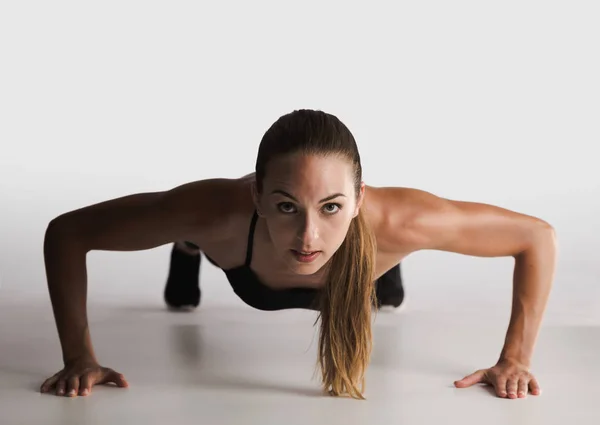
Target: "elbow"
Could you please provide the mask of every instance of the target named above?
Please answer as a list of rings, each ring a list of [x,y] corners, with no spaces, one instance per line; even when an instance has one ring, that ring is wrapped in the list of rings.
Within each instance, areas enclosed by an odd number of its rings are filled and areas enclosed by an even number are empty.
[[[47,254],[59,246],[63,245],[67,242],[72,245],[72,244],[76,243],[81,246],[81,241],[72,219],[65,214],[63,214],[51,220],[48,224],[45,231],[43,245],[44,253]]]
[[[556,243],[556,233],[555,229],[551,224],[544,220],[538,219],[536,222],[532,232],[533,237],[531,238],[533,244],[540,243],[548,244],[549,242]]]
[[[58,216],[51,220],[48,224],[45,231],[45,239],[54,238],[59,237],[68,233],[71,227],[69,223],[69,220],[65,214]]]
[[[557,240],[555,228],[550,224],[542,220],[538,220],[535,226],[529,233],[528,242],[525,248],[519,251],[514,257],[517,258],[530,255],[532,253],[547,252],[551,251],[555,253],[557,249]]]
[[[44,253],[47,254],[58,242],[64,238],[65,230],[67,227],[64,222],[64,218],[58,217],[50,221],[46,228],[44,235],[44,239],[43,244]]]
[[[556,231],[554,227],[546,221],[542,221],[541,224],[541,228],[539,232],[541,236],[540,237],[546,241],[550,241],[551,243],[555,245],[557,244],[557,240]]]

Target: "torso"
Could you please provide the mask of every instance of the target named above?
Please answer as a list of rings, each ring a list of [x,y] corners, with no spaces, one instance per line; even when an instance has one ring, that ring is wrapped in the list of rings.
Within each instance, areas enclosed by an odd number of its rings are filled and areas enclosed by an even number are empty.
[[[221,241],[206,244],[202,247],[203,251],[224,269],[231,269],[244,264],[246,253],[250,223],[255,209],[251,193],[251,184],[254,178],[254,172],[234,181],[232,189],[233,193],[231,209],[233,218],[228,226],[227,235]],[[274,289],[301,288],[321,288],[325,282],[325,277],[322,271],[309,276],[295,274],[282,265],[274,263],[273,259],[277,258],[269,241],[264,220],[259,218],[256,224],[253,243],[252,259],[250,267],[265,286]],[[396,265],[412,251],[408,242],[404,250],[402,246],[389,246],[384,235],[389,233],[384,210],[381,206],[386,205],[386,188],[377,188],[366,185],[364,202],[361,208],[374,232],[378,248],[376,256],[376,265],[375,278],[379,277]],[[394,223],[400,232],[402,218]],[[406,208],[406,221],[411,213],[410,208]]]

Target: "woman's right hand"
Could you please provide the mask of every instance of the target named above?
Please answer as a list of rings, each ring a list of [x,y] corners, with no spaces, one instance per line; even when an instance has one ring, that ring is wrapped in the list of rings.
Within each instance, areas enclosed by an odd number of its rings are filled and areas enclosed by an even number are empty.
[[[41,393],[51,392],[54,388],[56,396],[63,396],[74,397],[78,395],[83,396],[90,395],[92,386],[109,383],[113,383],[122,388],[125,388],[129,386],[124,376],[112,369],[100,366],[96,361],[90,358],[83,358],[66,364],[64,368],[48,379],[43,383],[40,389]]]

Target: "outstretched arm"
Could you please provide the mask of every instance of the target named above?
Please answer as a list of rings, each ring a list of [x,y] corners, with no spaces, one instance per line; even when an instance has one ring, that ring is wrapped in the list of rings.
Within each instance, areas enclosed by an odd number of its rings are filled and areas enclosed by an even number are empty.
[[[512,256],[516,260],[513,276],[513,292],[512,311],[505,343],[499,359],[512,359],[529,367],[534,348],[554,277],[557,248],[554,228],[543,220],[487,204],[440,199],[439,206],[423,217],[422,230],[428,237],[424,249],[433,249],[484,257]]]
[[[407,225],[412,243],[412,251],[432,249],[483,257],[512,256],[515,260],[513,279],[513,296],[511,318],[504,344],[498,362],[527,370],[530,366],[533,351],[554,278],[557,249],[555,232],[552,226],[541,219],[488,204],[445,199],[423,191],[413,190],[408,197],[418,207]],[[480,371],[459,382],[458,386],[470,386],[483,376],[485,371]],[[509,393],[517,388],[523,390],[523,382],[505,383],[502,377],[497,385],[506,386]],[[506,390],[497,386],[498,395],[505,396]],[[537,382],[533,381],[532,393],[538,392]],[[406,202],[407,196],[405,192],[401,202]]]
[[[226,215],[221,210],[225,204],[227,180],[207,180],[182,185],[166,192],[139,193],[103,202],[63,214],[52,221],[47,228],[44,241],[44,255],[48,287],[62,350],[65,369],[47,380],[42,386],[42,393],[56,385],[57,394],[72,392],[77,394],[80,386],[89,392],[93,383],[107,379],[126,384],[122,376],[117,376],[114,371],[99,367],[93,348],[87,318],[86,304],[87,292],[87,276],[86,259],[87,253],[94,250],[117,251],[132,251],[149,249],[191,236],[201,243],[219,236]]]

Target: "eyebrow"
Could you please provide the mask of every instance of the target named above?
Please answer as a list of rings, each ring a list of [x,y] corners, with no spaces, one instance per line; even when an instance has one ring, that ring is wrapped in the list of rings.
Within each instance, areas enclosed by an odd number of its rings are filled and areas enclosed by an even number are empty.
[[[284,196],[288,197],[292,199],[296,202],[300,202],[297,199],[290,194],[282,190],[274,190],[270,193],[273,194],[280,194]],[[336,193],[326,197],[319,201],[319,203],[322,203],[333,199],[340,196],[345,197],[346,197],[344,194],[340,193]]]

